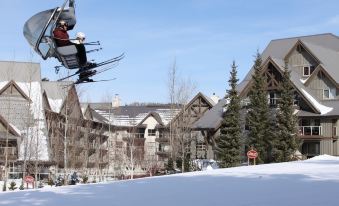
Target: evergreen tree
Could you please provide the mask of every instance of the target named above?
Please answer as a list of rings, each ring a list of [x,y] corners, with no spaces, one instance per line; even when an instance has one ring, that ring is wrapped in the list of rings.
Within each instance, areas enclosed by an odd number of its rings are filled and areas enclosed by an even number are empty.
[[[13,190],[17,189],[16,184],[13,180],[10,184],[10,187],[8,189],[13,191]]]
[[[189,156],[186,156],[184,160],[184,171],[182,172],[190,172],[190,160]]]
[[[262,73],[261,68],[262,60],[261,56],[258,51],[254,63],[254,73],[252,77],[253,82],[251,86],[251,89],[248,95],[249,99],[248,112],[247,111],[246,122],[249,127],[248,142],[247,141],[248,147],[253,147],[258,153],[258,157],[257,162],[260,163],[269,162],[272,145],[272,134],[270,130],[271,126],[270,122],[275,121],[270,119],[270,114],[269,110],[267,89],[266,80]]]
[[[19,190],[24,190],[24,185],[22,183],[19,188]]]
[[[176,160],[176,167],[178,168],[182,168],[182,163],[183,161],[181,157],[178,157]]]
[[[293,155],[298,148],[299,145],[297,139],[297,118],[294,114],[293,101],[294,92],[293,87],[290,81],[290,73],[286,62],[281,84],[279,89],[280,91],[280,98],[278,103],[277,118],[277,127],[278,131],[274,143],[273,155],[274,161],[279,162],[283,162],[291,160]]]
[[[170,157],[169,157],[167,162],[166,169],[166,170],[171,171],[169,170],[174,170],[174,168],[173,159]]]
[[[220,162],[220,167],[231,167],[239,165],[240,161],[240,149],[241,145],[240,140],[241,133],[240,120],[240,102],[238,94],[236,87],[238,81],[237,76],[237,67],[233,61],[230,79],[229,78],[229,83],[230,89],[228,90],[225,98],[229,98],[229,103],[226,105],[228,110],[224,111],[222,124],[220,130],[220,135],[217,141],[216,149],[216,153],[217,157]]]

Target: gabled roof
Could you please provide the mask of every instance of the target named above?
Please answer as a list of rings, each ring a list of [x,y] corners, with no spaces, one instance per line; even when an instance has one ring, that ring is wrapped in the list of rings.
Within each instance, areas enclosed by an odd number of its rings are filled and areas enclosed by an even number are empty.
[[[339,85],[326,70],[322,64],[319,64],[309,77],[308,77],[304,83],[305,86],[308,86],[312,79],[314,79],[314,77],[316,77],[319,72],[323,72],[323,73],[338,89]]]
[[[205,100],[208,105],[212,108],[215,104],[215,102],[210,98],[209,98],[205,95],[200,92],[192,98],[192,99],[188,104],[184,105],[183,109],[178,113],[176,115],[168,124],[172,123],[170,122],[175,122],[177,118],[178,118],[185,112],[187,108],[191,108],[189,107],[200,97]]]
[[[338,85],[339,82],[339,71],[338,67],[339,63],[339,48],[338,46],[338,50],[334,50],[318,45],[305,41],[304,42],[304,43],[310,50],[313,53],[318,57],[322,64],[326,72],[335,80]]]
[[[104,117],[98,113],[93,109],[89,106],[91,105],[87,105],[87,106],[84,112],[83,111],[83,116],[87,119],[89,119],[97,122],[106,123],[109,121]]]
[[[67,111],[66,108],[71,108],[76,110],[73,110],[74,114],[78,115],[74,118],[78,118],[82,119],[84,118],[83,113],[79,99],[76,89],[74,84],[72,84],[67,86],[67,94],[61,106],[60,113]],[[73,114],[68,114],[71,115]]]
[[[159,114],[155,112],[150,112],[144,119],[140,121],[140,123],[136,126],[141,126],[144,122],[146,120],[150,117],[153,117],[159,124],[159,125],[163,126],[164,124],[162,121],[162,120]]]
[[[300,81],[299,76],[296,72],[292,70],[290,74],[290,78],[291,82],[296,90],[300,92],[299,93],[308,104],[314,111],[316,113],[325,114],[332,110],[330,109],[332,108],[327,107],[324,105],[319,101],[314,98],[312,93],[309,89],[305,87],[303,83]],[[271,60],[277,68],[282,74],[283,71],[283,61],[271,58]]]
[[[303,44],[307,46],[308,50],[318,58],[325,66],[328,64],[333,64],[332,61],[339,62],[338,56],[335,55],[339,52],[339,38],[331,33],[327,33],[323,34],[305,36],[288,38],[272,40],[261,54],[263,62],[270,57],[273,59],[278,59],[284,62],[285,57],[288,55],[292,48],[296,46],[298,42],[302,42]],[[252,67],[243,80],[239,85],[243,86],[243,82],[249,81],[251,79],[254,72]],[[328,53],[332,57],[327,59],[326,57]],[[320,51],[324,52],[322,55]],[[337,59],[333,59],[333,55],[335,58]]]
[[[213,130],[219,128],[223,119],[222,117],[224,112],[223,109],[227,103],[227,100],[223,98],[213,107],[208,111],[197,121],[193,124],[192,128],[197,129],[211,129]]]
[[[131,105],[121,106],[113,108],[112,107],[111,103],[89,103],[92,109],[93,109],[99,114],[106,118],[107,120],[110,119],[112,124],[119,126],[134,126],[141,122],[151,111],[157,113],[161,117],[161,121],[165,124],[170,121],[173,117],[175,115],[179,112],[178,105],[171,106],[170,104],[149,104]]]
[[[0,94],[0,95],[5,91],[11,86],[13,86],[23,98],[30,102],[32,102],[32,101],[19,86],[12,80],[6,84],[2,89],[1,87]]]
[[[57,113],[59,113],[64,103],[65,98],[66,98],[68,93],[71,88],[72,82],[68,82],[50,81],[41,81],[42,89],[46,95],[48,102],[49,107],[50,105],[51,110]]]
[[[272,40],[266,48],[262,54],[263,65],[269,58],[273,62],[278,66],[281,71],[284,66],[284,60],[289,54],[297,45],[301,45],[313,56],[318,60],[321,65],[323,69],[324,73],[328,74],[328,78],[332,80],[338,88],[339,78],[339,69],[337,69],[339,64],[339,38],[332,34],[327,33],[325,34],[314,35],[308,36],[297,37],[282,39]],[[300,75],[292,71],[291,74],[291,80],[295,86],[296,89],[301,93],[305,100],[314,109],[316,113],[325,114],[329,113],[332,108],[325,105],[325,103],[320,101],[313,97],[315,95],[308,89],[307,89],[303,83],[305,83],[309,80],[302,81]],[[253,66],[252,68],[245,77],[243,81],[236,87],[240,95],[249,87],[254,71]]]
[[[9,133],[13,135],[18,137],[21,136],[21,135],[17,128],[14,127],[16,126],[11,125],[13,124],[8,123],[4,117],[0,115],[0,124],[1,124],[6,128],[8,128]]]
[[[297,41],[287,54],[285,55],[284,60],[288,60],[287,59],[295,49],[299,46],[303,47],[312,57],[313,58],[319,63],[317,64],[321,63],[321,59],[320,61],[319,59],[312,51],[309,47],[310,45],[304,41],[303,41],[299,39]]]

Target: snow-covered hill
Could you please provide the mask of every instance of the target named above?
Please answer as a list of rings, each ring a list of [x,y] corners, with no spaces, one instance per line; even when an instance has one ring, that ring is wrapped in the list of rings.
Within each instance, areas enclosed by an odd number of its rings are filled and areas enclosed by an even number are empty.
[[[197,206],[215,205],[244,206],[300,206],[304,205],[335,206],[339,205],[339,157],[323,155],[304,161],[254,166],[247,166],[227,169],[223,169],[166,176],[99,184],[80,185],[54,188],[46,188],[39,190],[30,190],[14,192],[6,192],[0,193],[0,205],[20,205],[77,206],[104,206],[108,205],[129,206],[147,205],[168,206],[188,205]]]

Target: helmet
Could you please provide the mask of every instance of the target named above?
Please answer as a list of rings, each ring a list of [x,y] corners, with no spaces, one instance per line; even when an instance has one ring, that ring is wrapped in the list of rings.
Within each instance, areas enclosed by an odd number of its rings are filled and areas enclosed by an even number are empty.
[[[83,32],[79,32],[76,34],[76,38],[83,39],[85,39],[85,34]]]

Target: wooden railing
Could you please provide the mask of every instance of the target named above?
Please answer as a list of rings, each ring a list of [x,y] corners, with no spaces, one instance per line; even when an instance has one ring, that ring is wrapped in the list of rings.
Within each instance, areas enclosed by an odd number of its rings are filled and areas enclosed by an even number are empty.
[[[129,138],[144,138],[144,133],[129,133],[127,134],[122,134],[122,138],[126,139]]]

